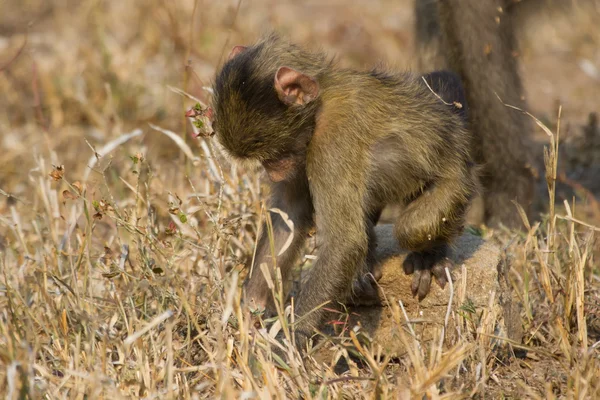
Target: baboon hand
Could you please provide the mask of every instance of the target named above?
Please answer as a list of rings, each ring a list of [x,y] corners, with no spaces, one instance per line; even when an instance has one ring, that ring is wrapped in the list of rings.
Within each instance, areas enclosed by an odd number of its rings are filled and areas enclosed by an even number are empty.
[[[351,305],[356,306],[372,306],[381,304],[381,300],[379,297],[379,293],[377,289],[377,281],[382,277],[381,270],[378,270],[364,275],[353,282],[353,287],[351,295],[347,302]]]
[[[445,267],[450,269],[453,265],[452,261],[445,256],[445,254],[437,252],[412,252],[406,258],[403,264],[404,272],[408,275],[414,274],[411,286],[412,296],[418,296],[419,301],[423,299],[430,291],[432,276],[433,274],[441,288],[444,288],[447,282]]]

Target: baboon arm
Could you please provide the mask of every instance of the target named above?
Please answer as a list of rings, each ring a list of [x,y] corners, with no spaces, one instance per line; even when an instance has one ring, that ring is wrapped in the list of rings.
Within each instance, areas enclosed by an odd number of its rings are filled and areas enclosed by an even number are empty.
[[[254,263],[246,283],[245,299],[252,306],[259,308],[265,308],[270,312],[274,311],[272,298],[260,266],[263,262],[267,264],[272,278],[276,278],[275,267],[280,269],[284,286],[291,278],[291,271],[300,255],[308,234],[313,226],[313,208],[307,186],[302,184],[293,184],[285,182],[273,185],[271,198],[269,202],[270,209],[277,209],[285,213],[293,224],[293,228],[289,227],[282,215],[274,211],[268,211],[272,224],[272,237],[266,220],[262,223],[258,241]]]
[[[315,310],[324,303],[330,300],[344,302],[352,287],[352,281],[356,278],[359,271],[365,270],[368,250],[368,238],[362,193],[354,178],[344,166],[347,161],[336,158],[334,162],[326,164],[329,168],[319,169],[328,172],[311,178],[311,186],[315,205],[317,232],[320,243],[318,258],[312,269],[296,303],[295,313],[304,317],[296,326],[297,333],[308,334],[323,319],[324,310]],[[337,304],[330,304],[325,307],[335,307]]]
[[[319,250],[319,257],[311,270],[307,281],[303,284],[301,293],[296,303],[295,312],[298,321],[295,327],[297,334],[309,335],[312,329],[319,328],[318,324],[322,320],[326,311],[322,308],[336,308],[339,302],[344,303],[348,298],[356,272],[360,268],[365,268],[365,262],[367,255],[367,242],[365,233],[364,243],[359,240],[354,244],[348,241],[342,241],[341,243],[331,242]]]
[[[468,205],[472,182],[466,179],[458,179],[440,178],[426,189],[418,196],[408,204],[398,219],[395,228],[397,238],[401,246],[412,251],[422,251],[430,249],[445,243],[457,235],[462,228],[464,212]]]

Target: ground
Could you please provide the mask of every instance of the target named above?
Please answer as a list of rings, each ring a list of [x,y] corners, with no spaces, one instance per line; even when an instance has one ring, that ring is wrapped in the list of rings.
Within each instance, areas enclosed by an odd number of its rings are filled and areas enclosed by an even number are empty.
[[[600,225],[599,186],[600,145],[582,139],[590,112],[600,112],[600,7],[593,0],[579,1],[572,12],[542,12],[519,31],[522,70],[530,112],[549,129],[550,135],[538,126],[535,133],[538,143],[548,145],[559,138],[557,187],[541,185],[539,198],[546,206],[553,197],[557,203],[521,232],[480,229],[479,234],[502,244],[512,266],[510,280],[521,303],[527,355],[523,358],[504,357],[491,351],[488,340],[477,334],[483,315],[473,319],[472,335],[443,352],[415,344],[413,353],[394,361],[375,359],[372,347],[361,347],[353,359],[341,346],[337,355],[348,362],[346,371],[291,355],[280,370],[266,348],[268,333],[251,329],[239,310],[240,265],[252,250],[265,193],[256,173],[233,168],[215,156],[211,138],[196,138],[184,112],[198,101],[210,101],[209,87],[216,68],[233,45],[251,43],[263,32],[276,28],[297,41],[319,46],[338,57],[343,65],[364,68],[381,62],[399,68],[412,68],[412,6],[410,0],[299,2],[268,0],[242,1],[159,0],[115,2],[88,0],[7,0],[0,3],[0,226],[0,391],[9,398],[130,397],[233,398],[252,392],[263,398],[333,397],[340,398],[396,397],[433,398],[600,398],[600,305],[597,233]]]

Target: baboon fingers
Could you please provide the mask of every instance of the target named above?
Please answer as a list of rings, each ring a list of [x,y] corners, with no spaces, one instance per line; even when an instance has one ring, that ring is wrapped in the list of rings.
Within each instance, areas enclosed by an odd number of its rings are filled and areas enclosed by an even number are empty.
[[[417,257],[416,253],[412,253],[408,254],[403,263],[403,269],[405,273],[405,274],[409,275],[413,274],[414,271],[420,269],[421,266],[420,263],[421,260],[420,257]]]
[[[444,259],[436,263],[432,268],[432,272],[438,283],[443,290],[448,280],[446,273],[446,268],[451,269],[453,264],[448,258],[444,258]]]
[[[375,282],[376,282],[370,274],[369,274],[364,277],[358,279],[354,281],[352,293],[348,301],[350,305],[351,304],[355,306],[372,306],[380,303],[379,294],[376,287]]]
[[[413,296],[418,296],[419,301],[426,297],[430,290],[431,282],[431,276],[432,274],[430,269],[423,269],[415,271],[412,283],[411,288]]]
[[[413,296],[418,296],[419,301],[426,297],[429,292],[431,287],[432,275],[443,290],[448,282],[446,272],[446,268],[450,269],[453,265],[452,261],[446,257],[439,259],[435,253],[419,253],[413,252],[407,256],[403,264],[403,268],[406,274],[414,274],[411,285],[411,289]]]

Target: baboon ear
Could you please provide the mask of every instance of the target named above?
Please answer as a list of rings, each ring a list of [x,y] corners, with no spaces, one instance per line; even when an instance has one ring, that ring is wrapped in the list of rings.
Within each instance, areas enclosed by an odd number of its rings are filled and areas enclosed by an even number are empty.
[[[279,98],[284,104],[289,105],[297,104],[300,105],[305,105],[316,99],[319,94],[319,86],[317,81],[312,77],[288,67],[282,66],[277,71],[275,75],[274,84],[276,90]]]
[[[238,45],[233,47],[228,56],[228,61],[232,59],[236,56],[248,48],[245,46]]]

